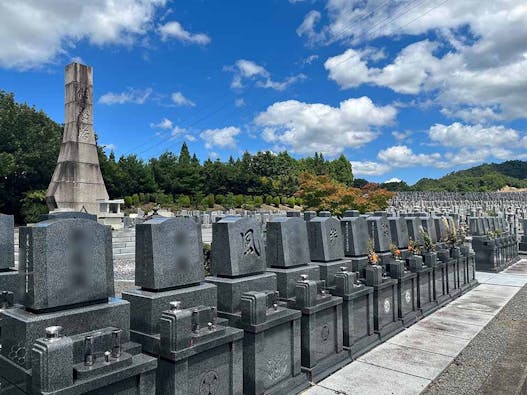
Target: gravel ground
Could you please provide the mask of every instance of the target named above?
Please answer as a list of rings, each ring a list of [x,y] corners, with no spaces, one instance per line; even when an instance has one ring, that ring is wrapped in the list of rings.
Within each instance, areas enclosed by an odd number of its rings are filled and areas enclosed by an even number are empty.
[[[527,372],[527,286],[524,286],[509,302],[491,322],[482,330],[440,376],[433,381],[423,393],[428,394],[478,394],[517,393],[525,380],[525,372]]]

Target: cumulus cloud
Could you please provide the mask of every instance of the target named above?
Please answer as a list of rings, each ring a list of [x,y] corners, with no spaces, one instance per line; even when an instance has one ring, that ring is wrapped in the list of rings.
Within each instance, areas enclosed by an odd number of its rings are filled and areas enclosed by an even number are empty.
[[[200,133],[200,137],[205,143],[205,147],[208,149],[212,149],[213,147],[224,148],[229,148],[234,149],[237,145],[236,136],[241,132],[239,128],[232,126],[219,129],[207,129]]]
[[[122,0],[118,1],[100,0],[89,1],[75,0],[28,0],[26,1],[1,1],[0,6],[0,67],[23,69],[28,69],[55,61],[57,56],[67,54],[81,39],[95,45],[130,45],[153,29],[153,21],[157,10],[165,6],[167,0]]]
[[[374,140],[379,134],[373,127],[380,127],[392,123],[396,115],[396,109],[391,106],[376,106],[369,97],[362,97],[345,100],[337,107],[333,107],[326,104],[316,103],[311,104],[293,100],[274,103],[255,118],[255,123],[263,128],[262,138],[266,141],[284,146],[296,153],[311,154],[315,152],[321,152],[327,155],[333,156],[338,154],[348,147],[360,147]]]
[[[211,41],[210,37],[203,33],[191,33],[184,29],[180,23],[176,21],[171,21],[164,24],[159,27],[159,32],[163,41],[166,41],[170,39],[175,39],[187,43],[202,45],[208,45]]]
[[[380,8],[375,0],[366,1],[358,7],[356,3],[339,0],[329,0],[326,9],[330,23],[310,35],[325,36],[325,44],[334,40],[345,40],[353,46],[339,55],[327,59],[325,66],[331,79],[344,89],[366,84],[373,84],[389,88],[399,93],[414,94],[425,93],[431,95],[437,105],[443,107],[443,113],[453,118],[477,123],[507,119],[526,118],[527,105],[527,7],[523,0],[483,0],[478,2],[476,8],[472,2],[460,1],[437,4],[424,12],[422,7],[409,7],[406,2],[388,2]],[[426,40],[411,44],[380,68],[370,66],[361,46],[370,40],[379,37],[395,37],[402,34],[418,36],[434,31],[434,41]],[[395,15],[401,15],[387,23],[382,21]]]
[[[231,83],[231,88],[235,89],[239,89],[243,88],[246,81],[253,81],[255,86],[263,88],[270,88],[281,92],[294,83],[304,80],[307,77],[303,74],[295,75],[288,77],[282,81],[276,81],[272,79],[269,71],[264,67],[251,60],[241,59],[238,59],[234,65],[224,67],[224,70],[234,73]]]
[[[393,177],[385,181],[383,182],[385,183],[398,183],[402,182],[402,180],[396,177]]]
[[[390,166],[382,163],[371,161],[350,161],[354,175],[369,176],[375,176],[384,174],[391,170]]]
[[[101,96],[98,101],[101,104],[109,105],[118,104],[124,104],[128,103],[139,104],[144,104],[148,100],[152,93],[152,88],[142,89],[129,88],[125,91],[117,93],[111,92],[106,93]]]
[[[485,127],[481,125],[467,125],[456,122],[450,125],[436,124],[429,129],[429,136],[432,141],[440,144],[446,147],[517,147],[520,142],[520,135],[518,131],[501,126],[493,126]]]
[[[158,123],[152,123],[149,125],[153,128],[168,129],[172,129],[173,127],[173,122],[170,120],[166,118],[164,118]]]
[[[180,92],[173,92],[171,96],[172,101],[173,101],[176,106],[187,106],[194,107],[195,103],[187,98]]]
[[[427,154],[421,153],[418,154],[414,153],[412,149],[404,145],[396,145],[383,150],[379,151],[378,158],[394,167],[424,166],[433,166],[441,159],[441,155],[438,153]]]

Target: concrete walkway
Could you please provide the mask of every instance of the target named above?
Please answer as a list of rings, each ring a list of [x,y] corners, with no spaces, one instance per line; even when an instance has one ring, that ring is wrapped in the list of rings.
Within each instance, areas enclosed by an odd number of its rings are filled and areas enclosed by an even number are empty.
[[[438,376],[444,371],[453,360],[527,282],[527,259],[523,259],[503,272],[497,274],[477,272],[477,278],[480,283],[477,287],[374,349],[348,365],[305,392],[305,394],[419,394]]]

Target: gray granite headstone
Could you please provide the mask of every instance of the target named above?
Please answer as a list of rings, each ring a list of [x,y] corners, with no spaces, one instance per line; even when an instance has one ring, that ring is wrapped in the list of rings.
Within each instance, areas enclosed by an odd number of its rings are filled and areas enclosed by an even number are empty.
[[[136,285],[146,289],[156,290],[187,285],[197,284],[204,279],[203,250],[201,236],[201,226],[189,217],[182,217],[164,218],[158,217],[136,226],[136,244],[135,281]]]
[[[296,217],[276,217],[267,222],[267,264],[271,267],[291,267],[308,264],[310,260],[306,223],[303,219]]]
[[[307,224],[308,236],[311,260],[321,262],[328,262],[338,260],[344,258],[344,249],[341,228],[339,220],[331,217],[316,217],[306,223]]]
[[[314,211],[305,211],[304,214],[304,220],[309,221],[317,216],[317,213]]]
[[[341,230],[343,235],[344,251],[346,256],[362,256],[368,254],[367,248],[368,244],[368,227],[366,219],[364,217],[356,216],[344,216],[341,220]]]
[[[262,236],[261,224],[253,218],[245,217],[229,216],[213,224],[213,237],[211,249],[211,273],[215,276],[233,277],[261,273],[266,270],[265,246]]]
[[[373,240],[374,244],[374,248],[376,252],[382,252],[389,251],[390,249],[391,238],[388,217],[383,215],[379,215],[375,215],[367,218],[368,230],[369,237]]]
[[[0,270],[9,268],[14,266],[14,218],[12,215],[8,215],[0,214]]]
[[[43,310],[66,306],[93,302],[105,300],[114,293],[112,247],[112,239],[111,228],[87,219],[52,219],[30,226],[20,228],[20,260],[19,275],[24,291],[24,305],[31,310]]]
[[[389,217],[388,219],[390,227],[391,237],[393,243],[399,248],[407,248],[409,241],[409,233],[407,223],[405,217]]]

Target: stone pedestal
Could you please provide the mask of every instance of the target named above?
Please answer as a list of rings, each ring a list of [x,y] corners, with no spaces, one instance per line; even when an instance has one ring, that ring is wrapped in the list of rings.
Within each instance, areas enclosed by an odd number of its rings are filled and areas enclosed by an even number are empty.
[[[397,295],[398,317],[406,328],[417,321],[417,278],[417,274],[406,270],[405,265],[403,261],[393,261],[387,265],[387,271],[391,278],[394,278],[398,280],[397,289]]]
[[[230,325],[244,330],[243,369],[244,394],[288,393],[302,390],[308,386],[307,375],[300,370],[301,348],[300,313],[279,304],[279,294],[277,290],[277,274],[266,271],[266,252],[263,248],[262,236],[257,221],[251,218],[230,217],[213,224],[213,236],[211,269],[213,276],[207,277],[206,281],[216,285],[218,290],[218,315],[228,320]],[[296,250],[289,248],[293,246],[291,240],[295,239],[282,224],[294,224],[305,228],[305,222],[297,217],[286,217],[272,222],[272,228],[268,234],[268,249],[272,261],[275,265],[285,269],[281,278],[287,290],[287,282],[292,274],[291,263],[305,262],[306,256],[300,256],[294,251],[302,252],[302,245],[298,245]]]
[[[298,217],[274,217],[267,224],[267,245],[266,256],[268,269],[267,271],[276,275],[277,289],[281,300],[286,301],[289,305],[294,304],[296,282],[304,275],[311,279],[316,280],[320,280],[320,269],[318,265],[311,263],[307,232],[306,221]]]
[[[417,279],[416,283],[417,287],[416,293],[417,297],[417,307],[420,315],[425,316],[434,311],[437,305],[434,295],[433,288],[433,271],[432,267],[429,267],[424,264],[422,256],[411,255],[407,260],[409,270],[417,275]]]
[[[350,362],[349,352],[343,350],[342,303],[342,299],[331,295],[322,289],[322,282],[305,279],[297,282],[296,289],[295,308],[301,311],[301,360],[302,370],[307,373],[309,381],[318,382]]]
[[[242,295],[242,317],[240,326],[244,331],[244,362],[244,394],[271,394],[294,393],[300,392],[309,386],[307,376],[301,369],[301,313],[296,310],[292,310],[279,305],[276,292],[249,292]]]
[[[160,319],[160,352],[159,367],[157,373],[157,380],[159,384],[157,394],[161,395],[170,394],[184,395],[189,394],[230,394],[243,395],[243,330],[222,326],[217,321],[215,308],[208,306],[198,306],[188,309],[179,309],[179,304],[173,304],[172,309],[164,312]]]
[[[379,344],[379,335],[374,331],[373,312],[373,288],[357,282],[357,273],[342,271],[335,275],[336,285],[332,293],[336,296],[343,298],[342,310],[343,326],[343,339],[344,349],[349,350],[353,360]]]
[[[447,280],[447,292],[450,298],[455,298],[460,295],[461,291],[459,287],[459,279],[458,281],[459,271],[458,267],[459,265],[458,258],[452,258],[451,251],[447,249],[443,249],[438,251],[438,259],[445,264]]]
[[[18,279],[18,274],[17,270],[13,268],[14,264],[14,217],[11,215],[0,214],[0,292],[4,291],[11,292],[14,297],[14,303],[18,303],[21,299],[22,294],[19,289],[20,285]]]
[[[4,309],[0,314],[2,329],[2,346],[0,358],[0,376],[20,389],[23,393],[40,394],[93,394],[102,393],[139,394],[154,394],[157,360],[141,353],[141,346],[129,340],[130,303],[119,299],[109,298],[113,293],[113,264],[111,254],[111,241],[108,228],[88,219],[60,219],[54,218],[20,230],[20,281],[25,283],[23,306]]]
[[[398,307],[397,288],[398,280],[390,278],[383,277],[382,272],[382,266],[371,265],[366,268],[366,285],[372,287],[374,291],[373,296],[373,308],[374,328],[379,337],[383,341],[395,335],[404,329],[402,322],[399,318],[398,311]]]

